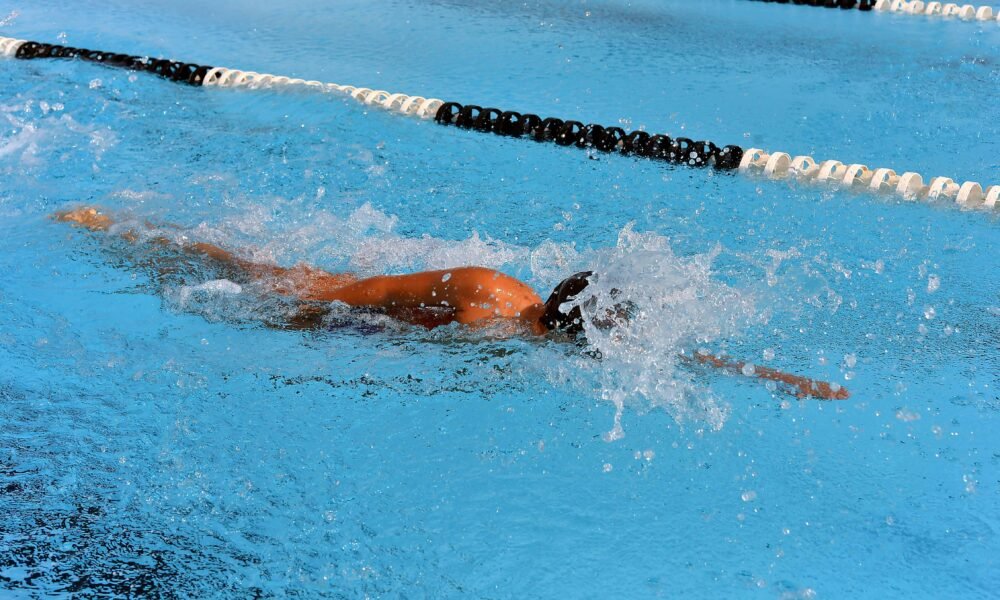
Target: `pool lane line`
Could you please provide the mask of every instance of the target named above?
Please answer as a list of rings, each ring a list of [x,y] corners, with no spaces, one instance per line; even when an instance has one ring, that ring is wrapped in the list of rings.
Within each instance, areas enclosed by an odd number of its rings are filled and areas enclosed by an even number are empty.
[[[194,86],[259,89],[296,87],[345,94],[365,104],[408,116],[434,120],[439,124],[508,137],[522,137],[536,141],[646,158],[694,167],[714,166],[717,170],[733,170],[749,176],[762,176],[774,179],[792,178],[878,193],[895,193],[906,199],[952,200],[965,207],[1000,208],[1000,184],[985,188],[977,182],[968,181],[960,184],[947,177],[933,177],[925,186],[921,174],[906,171],[901,175],[888,168],[869,169],[866,165],[829,160],[817,163],[811,156],[793,156],[784,152],[770,152],[755,148],[745,149],[735,145],[720,147],[713,143],[636,130],[626,133],[624,129],[517,112],[371,89],[198,64],[113,53],[0,37],[0,55],[21,59],[52,58],[76,58],[109,66],[153,73],[169,80]]]
[[[580,148],[593,148],[602,152],[636,156],[694,167],[705,167],[712,165],[719,170],[737,170],[744,155],[743,149],[735,145],[720,147],[712,142],[681,137],[675,138],[662,134],[650,134],[641,130],[628,131],[616,126],[608,127],[552,117],[542,118],[534,114],[509,111],[475,105],[465,105],[455,102],[446,102],[436,111],[435,122],[502,136],[523,137],[540,142],[552,142],[561,146],[574,146]]]
[[[932,16],[942,18],[956,17],[962,20],[971,21],[990,21],[995,20],[1000,24],[1000,12],[987,5],[976,6],[971,4],[960,4],[949,2],[914,0],[755,0],[771,3],[804,5],[818,7],[849,9],[856,9],[862,11],[897,12],[912,15]]]
[[[994,10],[991,6],[983,5],[977,7],[971,4],[959,5],[955,3],[944,3],[936,1],[926,2],[919,0],[878,0],[873,8],[877,11],[900,12],[905,14],[931,16],[942,18],[956,17],[962,20],[970,21],[974,20],[983,21],[995,20],[1000,24],[1000,12]]]
[[[150,72],[173,81],[197,86],[203,84],[206,75],[212,67],[161,59],[151,59],[143,57],[64,46],[0,37],[0,56],[5,56],[23,59],[44,58],[77,58],[85,61],[138,71]]]
[[[740,171],[749,174],[759,174],[773,179],[788,178],[832,184],[842,187],[874,193],[893,193],[912,201],[920,199],[935,200],[950,200],[964,207],[992,209],[1000,209],[1000,184],[985,188],[977,182],[969,181],[959,184],[950,178],[941,176],[931,178],[925,186],[922,175],[915,172],[905,172],[900,175],[895,170],[887,168],[869,168],[861,163],[845,164],[836,160],[828,160],[817,163],[811,156],[792,156],[784,152],[769,152],[755,148],[746,149],[740,165]]]
[[[231,87],[264,88],[302,86],[328,92],[335,92],[349,95],[356,100],[402,114],[429,119],[434,117],[437,110],[445,102],[439,99],[390,93],[379,90],[260,73],[184,62],[92,50],[0,37],[0,55],[18,59],[59,58],[74,58],[107,66],[152,73],[173,81],[201,87]]]
[[[848,9],[857,9],[861,11],[871,11],[876,4],[876,0],[756,0],[771,3],[803,5],[817,7]]]
[[[986,21],[995,20],[1000,24],[1000,15],[992,7],[987,5],[975,6],[971,4],[960,5],[955,3],[944,3],[936,1],[926,2],[922,0],[877,0],[874,7],[875,11],[899,12],[905,14],[931,16],[942,18],[956,17],[962,20],[973,21],[971,20]]]

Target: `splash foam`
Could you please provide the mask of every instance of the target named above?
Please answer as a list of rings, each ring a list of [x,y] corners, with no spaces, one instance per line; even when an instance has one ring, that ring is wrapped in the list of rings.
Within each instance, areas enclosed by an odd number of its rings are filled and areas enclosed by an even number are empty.
[[[7,131],[0,133],[0,170],[8,160],[15,162],[16,169],[8,169],[8,172],[16,173],[23,169],[44,166],[48,157],[64,153],[66,148],[80,147],[90,150],[94,161],[100,161],[103,154],[117,143],[116,135],[109,129],[80,123],[70,115],[62,112],[63,106],[58,103],[52,104],[28,100],[18,104],[0,105],[0,121],[8,125]],[[86,142],[81,144],[81,138]]]
[[[680,367],[680,354],[721,339],[739,334],[758,317],[753,294],[729,286],[713,278],[713,262],[722,250],[718,246],[710,252],[686,257],[675,255],[666,237],[651,233],[638,233],[629,225],[620,232],[616,247],[596,252],[591,264],[595,275],[588,289],[571,303],[581,307],[588,346],[586,355],[577,361],[582,371],[595,371],[602,398],[613,403],[616,408],[615,425],[605,438],[612,441],[622,437],[621,418],[625,406],[664,408],[679,422],[689,419],[707,423],[714,429],[721,429],[729,414],[729,407],[695,382],[689,370]],[[627,302],[635,305],[630,317],[610,317],[617,323],[613,328],[598,324],[617,312],[617,307]],[[601,356],[596,361],[588,355]]]

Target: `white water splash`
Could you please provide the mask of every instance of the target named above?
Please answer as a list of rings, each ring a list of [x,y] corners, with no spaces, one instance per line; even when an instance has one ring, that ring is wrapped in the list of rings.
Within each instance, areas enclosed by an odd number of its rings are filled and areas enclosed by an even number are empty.
[[[281,318],[282,312],[275,303],[262,295],[260,290],[252,286],[249,291],[238,283],[225,279],[215,279],[196,284],[184,284],[163,288],[163,295],[166,305],[175,311],[200,315],[210,322],[271,322]]]
[[[267,209],[257,209],[223,223],[221,227],[199,226],[191,234],[208,242],[233,247],[232,235],[226,232],[232,229],[258,237],[265,237],[270,241],[244,251],[254,260],[287,264],[301,260],[334,271],[347,271],[363,276],[475,265],[498,269],[527,261],[530,252],[527,248],[484,237],[475,232],[463,240],[451,240],[431,236],[409,237],[397,233],[398,217],[386,214],[366,203],[342,217],[326,211],[312,211],[305,223],[276,224]]]
[[[752,294],[731,287],[713,278],[712,263],[721,251],[719,247],[708,253],[685,257],[675,256],[666,237],[651,233],[637,233],[629,226],[620,233],[616,247],[597,253],[591,265],[596,274],[586,292],[572,303],[581,306],[589,351],[600,353],[601,360],[582,358],[578,361],[581,369],[597,371],[601,397],[613,403],[616,409],[615,425],[606,435],[608,441],[622,438],[621,417],[625,406],[664,408],[679,422],[689,419],[708,423],[714,429],[721,429],[729,414],[729,407],[693,381],[691,372],[680,367],[680,354],[721,339],[739,334],[754,320],[759,319]],[[615,305],[628,301],[636,306],[627,320],[615,317],[618,326],[608,328],[596,324],[615,312]]]
[[[561,244],[546,240],[535,249],[530,252],[530,264],[533,275],[541,281],[554,282],[559,281],[570,273],[582,270],[582,258],[575,248],[567,244]]]
[[[420,269],[445,269],[468,265],[477,265],[497,269],[509,264],[522,261],[527,257],[527,251],[523,248],[510,245],[490,238],[482,239],[476,231],[468,239],[458,241],[444,240],[426,235],[420,238],[407,238],[391,235],[363,240],[349,262],[359,272],[396,271],[408,271]]]
[[[117,199],[128,201],[135,204],[142,204],[148,202],[173,200],[173,195],[162,193],[151,190],[136,190],[124,189],[111,194],[110,197]]]
[[[70,115],[62,112],[62,105],[58,103],[52,104],[28,100],[18,104],[0,105],[0,122],[6,125],[0,133],[0,171],[17,172],[25,168],[42,167],[50,160],[58,160],[64,148],[87,148],[92,154],[94,161],[100,161],[104,153],[116,144],[117,139],[112,129],[80,123]],[[13,169],[5,167],[5,163],[14,162]]]
[[[179,299],[182,304],[187,304],[195,293],[203,292],[208,295],[229,294],[239,294],[243,291],[242,286],[234,282],[227,280],[212,280],[201,284],[190,286],[182,286],[179,290]]]

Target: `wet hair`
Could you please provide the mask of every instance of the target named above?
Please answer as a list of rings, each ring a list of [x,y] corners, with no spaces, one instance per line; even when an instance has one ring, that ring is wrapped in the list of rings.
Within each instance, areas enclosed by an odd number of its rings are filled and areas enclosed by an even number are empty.
[[[561,305],[576,298],[589,284],[588,278],[594,274],[591,270],[577,273],[565,279],[557,285],[545,303],[545,310],[539,321],[550,331],[556,330],[575,336],[583,331],[583,320],[580,307],[575,305],[568,313],[563,313],[560,309]]]

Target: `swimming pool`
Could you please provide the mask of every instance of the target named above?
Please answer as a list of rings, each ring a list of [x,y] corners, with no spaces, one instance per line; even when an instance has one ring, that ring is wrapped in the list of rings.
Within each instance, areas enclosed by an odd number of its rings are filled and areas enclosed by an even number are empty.
[[[1000,444],[993,433],[1000,408],[1000,221],[998,213],[683,167],[481,134],[391,115],[336,96],[199,89],[74,61],[1,61],[0,66],[0,544],[0,596],[667,597],[990,597],[999,589]],[[622,126],[994,183],[998,178],[1000,28],[995,24],[726,0],[493,4],[459,1],[241,3],[0,3],[0,35],[351,83]],[[49,221],[52,210],[89,203],[140,219],[177,223],[187,235],[287,265],[300,261],[367,274],[478,264],[499,268],[546,291],[568,273],[585,268],[611,270],[633,295],[669,299],[643,327],[597,360],[572,346],[454,330],[427,332],[380,322],[378,336],[347,328],[320,332],[274,331],[262,325],[280,307],[247,290],[236,294],[197,269],[154,280],[121,245]],[[742,378],[690,370],[673,357],[695,346],[845,384],[854,395],[841,403],[802,401]]]

